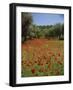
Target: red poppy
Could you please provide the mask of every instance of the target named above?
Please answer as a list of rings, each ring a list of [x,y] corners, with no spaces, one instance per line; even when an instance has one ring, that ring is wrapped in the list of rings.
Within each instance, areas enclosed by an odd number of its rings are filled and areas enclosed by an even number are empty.
[[[48,66],[49,70],[51,67],[51,62]]]
[[[58,56],[60,56],[60,53],[58,53]]]
[[[43,65],[43,63],[40,64]]]
[[[34,62],[37,63],[37,61]]]
[[[45,63],[48,64],[48,62]]]
[[[51,50],[49,53],[50,54],[52,54]]]
[[[34,68],[30,71],[33,73],[35,73],[35,69]]]
[[[57,57],[55,57],[55,60],[57,60]]]
[[[55,56],[53,53],[52,56]]]
[[[58,61],[57,60],[58,64],[62,65],[62,62]]]

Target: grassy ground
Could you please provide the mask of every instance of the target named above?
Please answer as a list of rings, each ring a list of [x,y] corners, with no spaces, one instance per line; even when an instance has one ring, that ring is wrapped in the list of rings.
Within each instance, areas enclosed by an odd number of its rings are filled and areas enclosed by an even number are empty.
[[[21,76],[24,77],[40,76],[51,76],[64,75],[64,42],[60,40],[55,40],[39,39],[34,39],[32,40],[28,40],[23,44],[22,45],[22,61],[21,65],[22,63],[21,67],[22,73],[21,71]]]

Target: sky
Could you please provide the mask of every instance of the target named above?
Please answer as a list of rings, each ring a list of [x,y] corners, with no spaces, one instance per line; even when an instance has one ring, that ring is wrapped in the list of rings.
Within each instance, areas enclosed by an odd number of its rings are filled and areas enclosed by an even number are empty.
[[[42,13],[32,13],[33,23],[33,24],[40,25],[53,25],[59,23],[64,23],[64,15],[62,14],[56,14]]]

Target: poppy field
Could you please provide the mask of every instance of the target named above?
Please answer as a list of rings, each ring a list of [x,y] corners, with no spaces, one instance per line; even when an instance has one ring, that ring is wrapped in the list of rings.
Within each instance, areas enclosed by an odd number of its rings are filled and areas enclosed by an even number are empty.
[[[55,76],[64,75],[64,41],[62,40],[55,40],[41,39],[42,38],[38,39],[35,38],[31,40],[26,40],[23,44],[22,42],[21,51],[22,49],[21,53],[22,51],[21,59],[22,57],[21,62],[21,77],[29,77],[44,76]]]

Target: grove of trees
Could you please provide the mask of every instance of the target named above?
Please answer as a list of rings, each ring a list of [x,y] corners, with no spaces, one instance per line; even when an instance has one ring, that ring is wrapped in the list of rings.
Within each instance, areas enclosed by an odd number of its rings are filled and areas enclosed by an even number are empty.
[[[22,11],[22,17],[21,15],[22,21],[21,19],[22,23],[22,42],[23,42],[29,39],[38,38],[44,38],[51,39],[54,38],[52,39],[64,40],[64,23],[60,23],[53,25],[45,25],[41,26],[33,25],[33,19],[31,13],[30,14],[28,13],[23,13]]]

